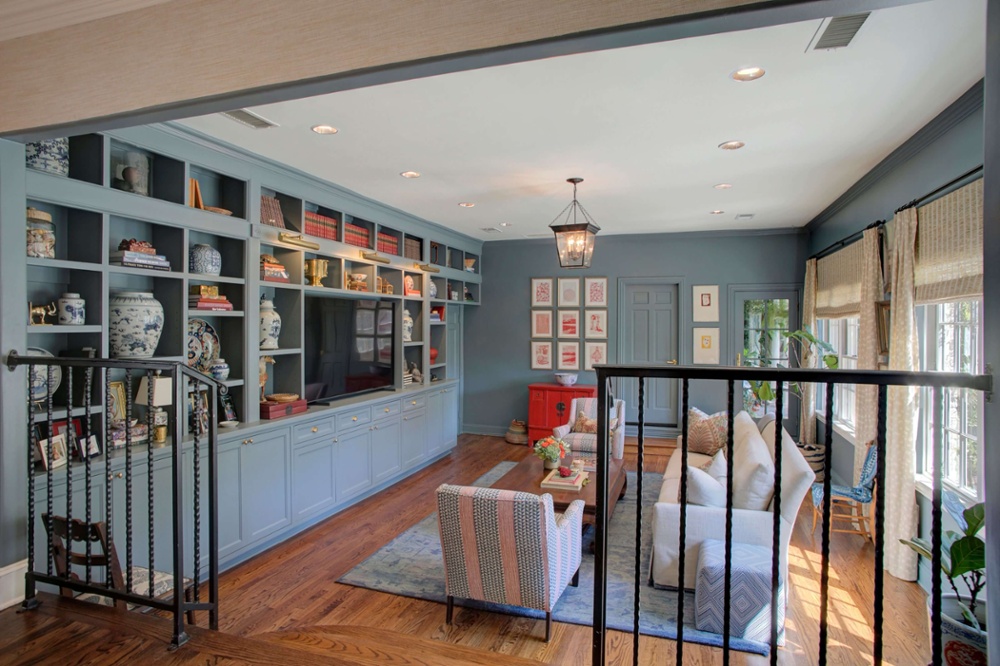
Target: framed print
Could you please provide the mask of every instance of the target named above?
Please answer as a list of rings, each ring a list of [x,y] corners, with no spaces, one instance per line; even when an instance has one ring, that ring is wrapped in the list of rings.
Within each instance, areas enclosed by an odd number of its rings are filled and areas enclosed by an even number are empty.
[[[66,437],[64,434],[51,437],[51,444],[52,452],[51,461],[49,458],[49,451],[50,439],[43,440],[35,439],[36,445],[36,459],[40,461],[44,469],[52,469],[66,465],[67,460]]]
[[[711,328],[693,328],[693,364],[715,365],[719,365],[719,328],[715,327]]]
[[[607,310],[585,310],[583,323],[584,337],[587,339],[607,339]]]
[[[549,338],[553,337],[553,333],[552,320],[553,314],[551,310],[536,310],[531,313],[532,318],[531,333],[531,338]]]
[[[238,416],[231,393],[226,392],[219,391],[220,411],[224,421],[238,421]]]
[[[55,435],[67,435],[68,440],[68,422],[65,420],[53,423],[53,431]],[[83,435],[82,433],[81,418],[73,418],[72,421],[75,436],[77,440],[81,439]]]
[[[580,307],[580,278],[558,278],[558,307]]]
[[[89,438],[81,437],[76,440],[75,455],[82,460],[87,456],[92,458],[100,455],[101,451],[97,436],[92,434]],[[87,445],[84,447],[85,439],[87,439]]]
[[[693,322],[719,322],[719,289],[718,285],[697,285],[693,287]]]
[[[558,342],[558,370],[578,370],[580,365],[579,358],[580,343],[576,342]]]
[[[553,367],[552,354],[552,342],[548,341],[540,342],[534,340],[531,344],[531,369],[536,370],[551,370]]]
[[[208,433],[209,423],[209,415],[208,394],[208,390],[202,390],[197,393],[193,392],[188,395],[188,412],[189,432],[198,434],[200,436]]]
[[[586,342],[584,345],[584,370],[592,370],[595,365],[607,363],[607,342]]]
[[[575,310],[558,310],[558,317],[559,327],[557,337],[562,338],[571,338],[576,339],[580,337],[579,315],[579,311]]]
[[[584,279],[584,307],[608,307],[608,302],[607,290],[608,280],[606,277],[589,277]]]
[[[126,416],[125,410],[126,406],[125,386],[123,381],[114,381],[109,384],[108,408],[111,420],[114,422],[125,420]]]
[[[553,294],[553,278],[531,278],[531,307],[550,307],[554,305]]]

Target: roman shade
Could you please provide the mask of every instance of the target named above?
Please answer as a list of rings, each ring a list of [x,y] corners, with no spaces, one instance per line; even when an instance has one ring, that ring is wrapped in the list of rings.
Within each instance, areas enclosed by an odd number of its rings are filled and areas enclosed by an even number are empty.
[[[918,220],[914,267],[915,300],[919,304],[933,303],[980,297],[982,293],[983,251],[983,180],[979,179],[918,209],[917,214]]]
[[[815,317],[819,319],[828,319],[859,316],[861,308],[861,276],[862,258],[861,243],[853,243],[836,252],[818,260],[817,267],[815,306]]]

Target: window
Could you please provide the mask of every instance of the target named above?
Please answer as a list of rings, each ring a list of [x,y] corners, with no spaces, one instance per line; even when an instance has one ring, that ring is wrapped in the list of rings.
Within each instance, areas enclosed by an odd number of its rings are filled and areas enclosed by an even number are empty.
[[[952,302],[921,307],[924,323],[921,331],[922,369],[948,372],[969,373],[982,372],[981,303],[977,300]],[[978,498],[981,493],[979,450],[980,421],[982,392],[965,389],[944,389],[943,394],[943,466],[942,473],[945,483],[974,498]],[[923,440],[922,470],[931,470],[933,463],[933,448],[930,444],[934,435],[932,392],[925,388],[921,395],[921,405]]]
[[[816,334],[818,338],[828,343],[837,351],[839,369],[856,369],[858,365],[858,346],[860,321],[858,317],[818,320]],[[836,384],[834,390],[834,403],[833,407],[834,423],[850,431],[854,430],[856,415],[856,407],[855,403],[856,387],[852,384]],[[816,409],[819,415],[826,417],[825,390],[821,387],[816,393]]]
[[[787,336],[789,329],[789,298],[756,299],[746,298],[743,302],[743,350],[744,365],[755,367],[789,367],[789,340]],[[744,385],[744,401],[750,413],[755,416],[762,416],[766,405],[750,405],[749,384]],[[783,397],[783,418],[788,417],[789,393],[787,385]]]

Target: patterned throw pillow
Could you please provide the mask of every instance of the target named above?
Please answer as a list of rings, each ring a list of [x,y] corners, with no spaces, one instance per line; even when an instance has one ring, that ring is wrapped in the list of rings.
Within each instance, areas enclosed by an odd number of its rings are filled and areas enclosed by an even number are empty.
[[[571,428],[571,432],[595,434],[597,433],[597,419],[592,419],[587,417],[584,411],[580,410],[578,413],[575,422]]]
[[[725,446],[727,437],[728,419],[725,411],[709,415],[696,408],[689,409],[688,446],[689,451],[706,455],[713,456]]]

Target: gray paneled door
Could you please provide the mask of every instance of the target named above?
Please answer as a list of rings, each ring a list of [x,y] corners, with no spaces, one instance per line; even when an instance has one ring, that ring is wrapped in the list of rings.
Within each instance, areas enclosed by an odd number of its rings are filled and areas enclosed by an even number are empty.
[[[672,280],[660,278],[622,279],[619,318],[620,362],[626,364],[654,365],[678,362],[678,283]],[[677,422],[677,380],[647,380],[645,389],[644,420],[648,426],[675,426]],[[626,419],[628,423],[638,423],[638,380],[628,380],[621,384],[620,392],[626,403]]]

